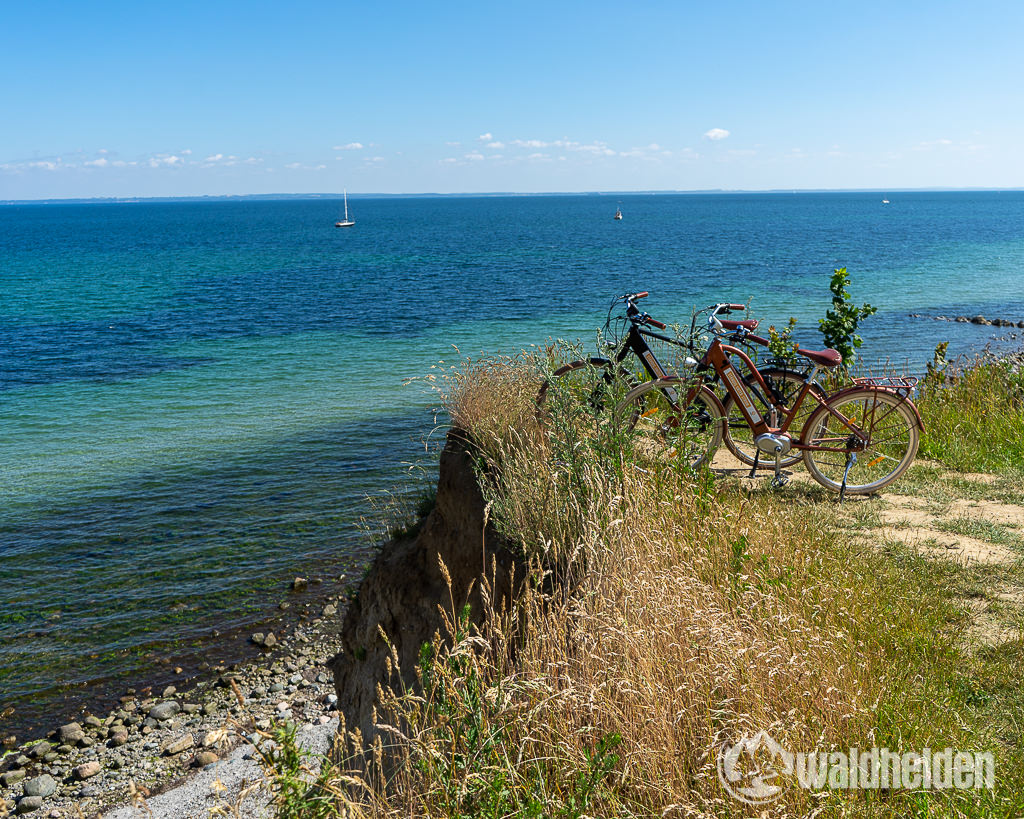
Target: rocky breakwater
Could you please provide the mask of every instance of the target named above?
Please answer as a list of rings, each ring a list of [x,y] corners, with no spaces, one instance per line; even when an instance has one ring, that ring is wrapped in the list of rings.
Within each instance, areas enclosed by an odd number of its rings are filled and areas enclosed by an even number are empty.
[[[983,326],[1003,327],[1010,328],[1014,327],[1019,328],[1024,328],[1024,320],[1014,320],[1003,318],[994,318],[990,319],[981,314],[970,317],[963,315],[952,316],[940,315],[931,316],[932,319],[940,321],[950,321],[960,323],[968,323]],[[929,318],[929,317],[922,314],[912,313],[908,317],[915,318]]]
[[[415,536],[390,542],[382,548],[344,617],[340,638],[341,649],[330,663],[344,726],[350,731],[359,731],[368,747],[377,734],[375,712],[379,705],[377,686],[417,689],[416,669],[422,645],[431,641],[436,633],[446,634],[442,611],[469,605],[469,620],[476,625],[483,621],[481,584],[486,576],[492,600],[503,607],[516,598],[526,573],[522,558],[487,521],[486,506],[473,465],[472,447],[465,432],[451,429],[440,459],[436,503]],[[390,664],[392,649],[399,660],[397,669]]]

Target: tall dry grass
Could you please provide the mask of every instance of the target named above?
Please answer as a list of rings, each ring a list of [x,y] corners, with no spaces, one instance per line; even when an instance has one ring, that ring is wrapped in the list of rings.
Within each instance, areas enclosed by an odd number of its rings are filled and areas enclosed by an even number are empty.
[[[554,398],[538,424],[536,388],[551,362],[522,359],[478,363],[452,373],[445,400],[454,424],[468,431],[477,445],[491,516],[530,559],[535,579],[515,612],[489,611],[483,629],[469,629],[459,600],[447,601],[449,632],[424,649],[420,673],[423,691],[386,694],[392,750],[403,760],[384,787],[372,787],[355,770],[338,775],[337,815],[402,816],[733,816],[759,812],[727,796],[716,772],[719,745],[762,730],[789,749],[811,751],[865,747],[885,741],[952,741],[957,727],[923,725],[916,710],[932,695],[913,689],[914,664],[900,667],[893,658],[922,640],[920,602],[906,584],[913,567],[879,565],[878,556],[836,541],[829,507],[769,494],[753,498],[671,463],[638,466],[629,445],[599,412]],[[896,795],[817,794],[789,786],[771,806],[771,815],[848,814],[906,815],[914,806]],[[982,796],[957,794],[938,797],[950,813],[970,812]],[[943,651],[941,640],[927,650]]]

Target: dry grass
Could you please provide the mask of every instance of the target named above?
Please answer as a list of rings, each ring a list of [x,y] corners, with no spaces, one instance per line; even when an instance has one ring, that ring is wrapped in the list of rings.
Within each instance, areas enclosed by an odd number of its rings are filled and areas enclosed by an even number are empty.
[[[836,507],[800,495],[750,494],[669,463],[639,468],[626,441],[592,412],[558,405],[536,423],[539,362],[520,359],[479,363],[452,374],[446,401],[454,423],[470,432],[477,444],[493,517],[530,558],[537,578],[516,613],[490,612],[483,630],[468,629],[458,600],[450,603],[448,641],[439,637],[422,658],[423,693],[397,692],[388,696],[394,746],[403,761],[384,788],[374,788],[353,771],[335,778],[345,786],[330,815],[409,816],[733,816],[759,813],[726,795],[716,772],[719,745],[763,729],[786,748],[808,751],[886,745],[891,748],[984,748],[989,738],[969,718],[954,634],[965,613],[942,593],[943,578],[917,555],[885,553],[837,535]],[[1012,792],[852,793],[837,790],[814,793],[791,786],[770,806],[772,815],[1001,815],[1018,807]]]

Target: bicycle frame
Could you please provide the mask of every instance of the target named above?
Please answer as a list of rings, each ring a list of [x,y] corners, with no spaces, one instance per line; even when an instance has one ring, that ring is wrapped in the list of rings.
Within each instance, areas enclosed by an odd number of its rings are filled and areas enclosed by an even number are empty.
[[[853,449],[862,449],[868,443],[869,435],[852,420],[833,410],[828,403],[810,390],[822,366],[815,364],[805,378],[804,383],[791,408],[774,406],[780,413],[782,424],[778,427],[771,427],[756,409],[750,395],[729,356],[737,355],[750,370],[752,376],[767,396],[771,391],[749,356],[737,347],[724,344],[716,337],[698,365],[698,370],[713,369],[726,389],[735,401],[755,437],[770,434],[789,436],[791,448],[802,450],[845,452],[850,451],[849,441],[842,447],[816,446],[802,442],[799,431],[796,436],[789,434],[789,428],[808,395],[847,428],[861,445]],[[691,401],[697,390],[692,388],[687,395],[686,402]]]

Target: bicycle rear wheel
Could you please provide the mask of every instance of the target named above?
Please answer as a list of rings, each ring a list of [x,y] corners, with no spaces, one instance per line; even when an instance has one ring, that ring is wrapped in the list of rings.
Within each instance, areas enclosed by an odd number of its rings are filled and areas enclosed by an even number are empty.
[[[865,388],[854,388],[839,394],[818,407],[810,416],[801,434],[801,442],[808,445],[835,448],[840,451],[804,450],[803,455],[806,466],[812,477],[828,489],[839,491],[846,475],[845,492],[849,494],[872,494],[894,481],[906,471],[914,460],[919,446],[920,426],[910,401],[885,390]],[[833,413],[837,413],[866,434],[867,440],[863,441]]]
[[[683,463],[695,468],[710,462],[723,439],[725,424],[725,412],[721,402],[707,386],[700,386],[686,405],[680,407],[692,385],[675,378],[667,378],[643,383],[629,391],[616,408],[615,415],[618,428],[631,435],[633,446],[639,457],[650,461]]]

